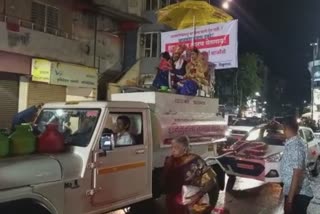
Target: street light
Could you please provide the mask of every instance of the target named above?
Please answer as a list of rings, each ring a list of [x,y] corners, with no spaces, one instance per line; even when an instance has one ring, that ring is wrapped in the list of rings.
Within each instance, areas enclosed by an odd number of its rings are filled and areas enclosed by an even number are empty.
[[[222,6],[224,9],[228,10],[230,5],[229,6],[229,1],[227,1],[223,3]]]
[[[257,93],[256,91],[255,96],[260,97],[260,93],[258,91]]]

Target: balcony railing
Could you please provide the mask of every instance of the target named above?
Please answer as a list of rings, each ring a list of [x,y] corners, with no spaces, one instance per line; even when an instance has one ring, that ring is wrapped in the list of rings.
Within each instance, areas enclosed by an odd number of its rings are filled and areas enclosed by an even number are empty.
[[[50,34],[68,39],[73,39],[73,36],[70,34],[59,29],[41,25],[36,24],[30,21],[24,20],[17,17],[0,14],[0,21],[3,22],[15,24],[19,26],[20,27],[22,27],[36,31],[37,31]]]

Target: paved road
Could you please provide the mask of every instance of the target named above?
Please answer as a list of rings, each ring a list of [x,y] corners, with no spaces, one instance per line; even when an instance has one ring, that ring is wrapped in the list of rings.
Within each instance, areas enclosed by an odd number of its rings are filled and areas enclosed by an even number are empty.
[[[222,191],[221,190],[217,207],[223,207],[229,210],[230,214],[283,214],[283,203],[281,189],[280,185],[276,184],[265,184],[261,182],[253,180],[247,179],[238,178],[234,187],[231,192]],[[157,207],[154,213],[162,214],[166,214],[163,203],[163,200],[159,200],[157,203]],[[112,214],[122,214],[125,212],[117,211]]]

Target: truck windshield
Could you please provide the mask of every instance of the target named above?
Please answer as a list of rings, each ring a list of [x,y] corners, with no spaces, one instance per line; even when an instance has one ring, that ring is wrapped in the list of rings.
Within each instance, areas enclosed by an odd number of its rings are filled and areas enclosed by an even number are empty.
[[[43,109],[38,118],[35,124],[35,128],[40,134],[44,132],[48,124],[53,124],[57,125],[59,132],[63,134],[65,141],[65,145],[71,145],[75,146],[86,147],[89,143],[96,126],[100,113],[100,109]]]

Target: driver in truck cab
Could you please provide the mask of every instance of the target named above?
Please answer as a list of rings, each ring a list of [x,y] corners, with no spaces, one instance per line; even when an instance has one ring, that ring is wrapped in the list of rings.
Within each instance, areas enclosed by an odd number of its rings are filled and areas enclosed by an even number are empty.
[[[116,129],[116,134],[117,132],[116,139],[116,145],[119,146],[132,145],[134,144],[134,140],[129,132],[131,124],[130,120],[131,119],[127,116],[122,115],[117,118]]]

